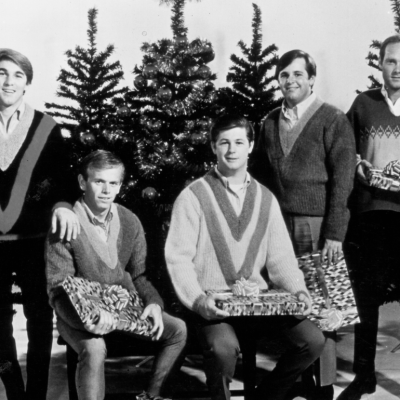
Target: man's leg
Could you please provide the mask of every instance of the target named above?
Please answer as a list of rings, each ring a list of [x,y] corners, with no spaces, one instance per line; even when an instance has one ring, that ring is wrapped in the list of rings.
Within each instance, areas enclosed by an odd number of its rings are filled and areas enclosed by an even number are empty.
[[[36,239],[23,241],[18,249],[19,254],[18,261],[19,265],[17,270],[18,280],[22,293],[24,313],[27,320],[28,350],[27,353],[27,371],[26,394],[28,400],[45,400],[47,392],[49,369],[53,336],[53,311],[49,304],[46,289],[45,267],[44,256],[44,243],[42,239]]]
[[[257,395],[256,399],[271,400],[283,400],[288,392],[294,384],[299,375],[304,371],[320,356],[325,344],[325,339],[321,331],[311,322],[307,319],[298,319],[294,317],[276,317],[273,321],[269,318],[264,319],[264,328],[260,327],[260,331],[267,331],[272,326],[276,329],[281,330],[281,334],[287,338],[290,344],[288,350],[279,359],[273,371],[263,381],[256,389]]]
[[[61,319],[57,319],[57,327],[61,335],[64,339],[74,350],[78,355],[78,364],[76,372],[76,386],[79,399],[92,400],[103,400],[105,395],[105,384],[104,365],[107,351],[105,343],[103,338],[92,334],[88,332],[78,330],[71,327]]]
[[[186,344],[187,334],[187,330],[185,322],[168,314],[163,312],[164,331],[160,339],[160,348],[154,360],[152,368],[152,373],[147,392],[152,396],[158,396],[163,393],[164,385],[173,372],[174,372],[181,366],[181,358],[183,354],[183,350]]]
[[[23,379],[20,366],[18,362],[16,344],[13,335],[13,314],[14,316],[12,293],[12,273],[13,267],[11,258],[7,256],[10,252],[10,243],[0,243],[0,256],[2,259],[0,271],[0,360],[7,362],[11,362],[11,368],[0,375],[6,390],[7,400],[18,400],[25,399],[25,392]]]
[[[240,346],[234,328],[228,323],[219,321],[209,322],[205,320],[201,321],[199,318],[199,322],[196,326],[203,352],[204,360],[204,365],[208,386],[212,400],[226,400],[230,399],[229,385],[232,381],[235,370],[236,363],[240,353]]]

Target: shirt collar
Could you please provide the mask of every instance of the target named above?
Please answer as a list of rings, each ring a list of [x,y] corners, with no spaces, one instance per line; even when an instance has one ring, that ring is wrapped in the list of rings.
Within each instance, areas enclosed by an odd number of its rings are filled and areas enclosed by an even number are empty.
[[[299,120],[308,108],[314,101],[317,97],[315,93],[313,91],[310,96],[300,103],[291,109],[287,106],[286,100],[282,103],[282,107],[281,109],[283,114],[285,118],[291,121],[295,121]]]
[[[226,189],[230,187],[230,186],[229,182],[227,178],[221,174],[216,165],[215,167],[215,171],[217,175],[220,179],[224,185]],[[244,179],[243,185],[247,188],[250,184],[251,180],[250,178],[250,174],[247,172],[246,171],[245,181]]]
[[[11,118],[15,118],[19,121],[20,121],[24,113],[26,106],[24,101],[23,99],[21,103],[18,107],[14,112],[11,117]],[[0,112],[0,119],[3,123],[3,117]]]
[[[392,114],[393,114],[396,116],[400,116],[400,103],[399,99],[394,105],[391,99],[389,97],[387,90],[384,85],[382,85],[381,92]]]
[[[112,208],[112,206],[111,206],[107,215],[104,222],[99,221],[97,217],[92,212],[89,207],[84,200],[83,196],[80,200],[82,205],[85,210],[89,220],[93,225],[102,225],[109,224],[113,217]]]

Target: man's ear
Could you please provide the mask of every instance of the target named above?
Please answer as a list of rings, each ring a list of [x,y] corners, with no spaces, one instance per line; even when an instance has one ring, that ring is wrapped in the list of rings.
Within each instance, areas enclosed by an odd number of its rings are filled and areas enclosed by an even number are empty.
[[[254,141],[251,141],[249,144],[249,154],[253,151],[254,145]]]
[[[211,147],[214,154],[216,154],[216,143],[212,141],[211,142]]]
[[[86,181],[83,176],[84,175],[80,174],[78,176],[78,180],[80,188],[82,191],[86,191]]]

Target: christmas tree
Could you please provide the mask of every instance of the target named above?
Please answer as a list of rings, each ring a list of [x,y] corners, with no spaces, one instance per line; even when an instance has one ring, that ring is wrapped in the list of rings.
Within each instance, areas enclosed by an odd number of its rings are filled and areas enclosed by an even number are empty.
[[[108,120],[111,115],[115,114],[116,110],[113,99],[126,92],[125,88],[117,88],[123,76],[122,68],[118,61],[109,63],[108,60],[114,51],[114,45],[108,45],[104,51],[98,51],[96,43],[97,25],[97,17],[98,11],[95,7],[88,11],[89,27],[87,31],[88,45],[87,49],[77,46],[74,51],[69,50],[65,53],[68,58],[69,69],[62,69],[58,78],[60,85],[55,95],[67,101],[63,104],[51,103],[44,103],[48,114],[58,118],[62,127],[70,131],[73,145],[73,163],[74,165],[82,156],[93,150],[82,144],[93,143],[98,139],[105,126],[109,124]],[[103,147],[107,147],[107,143],[103,143]]]
[[[241,40],[238,44],[244,57],[242,57],[232,54],[230,58],[233,63],[227,76],[227,81],[233,83],[232,88],[228,87],[219,90],[219,103],[224,107],[226,111],[240,113],[253,123],[256,134],[259,132],[261,121],[269,112],[280,104],[281,99],[275,99],[275,92],[279,89],[271,83],[275,80],[274,75],[268,76],[267,73],[276,66],[278,59],[276,52],[279,49],[273,44],[262,50],[262,38],[261,27],[262,21],[260,8],[255,4],[253,4],[254,13],[252,22],[253,38],[250,47]]]
[[[381,46],[382,42],[377,40],[373,40],[370,46],[370,48],[374,50],[369,52],[366,58],[368,61],[368,65],[375,69],[380,71],[379,62],[379,50]],[[398,35],[400,32],[400,0],[391,0],[392,10],[394,14],[394,19],[395,31]],[[368,76],[370,82],[370,86],[369,84],[368,89],[380,88],[383,84],[372,74]]]
[[[184,23],[184,0],[174,0],[172,6],[172,39],[162,39],[154,43],[144,43],[141,49],[144,53],[142,65],[134,67],[134,88],[121,99],[115,102],[118,107],[117,114],[105,134],[111,137],[121,138],[127,143],[134,143],[133,153],[127,169],[127,184],[123,196],[124,201],[146,208],[157,221],[152,227],[166,233],[168,226],[173,203],[178,195],[189,182],[203,175],[212,165],[214,158],[208,142],[208,133],[211,121],[218,111],[215,105],[215,88],[213,82],[216,78],[207,64],[213,60],[215,55],[210,42],[199,38],[189,41]]]

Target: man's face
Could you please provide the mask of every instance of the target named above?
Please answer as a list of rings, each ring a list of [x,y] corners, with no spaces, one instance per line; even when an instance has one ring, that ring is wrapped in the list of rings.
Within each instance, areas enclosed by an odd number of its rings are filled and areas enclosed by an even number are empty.
[[[383,60],[379,64],[382,70],[383,79],[386,87],[389,93],[390,94],[399,90],[400,90],[400,43],[392,43],[387,45],[384,56]]]
[[[18,106],[22,101],[23,96],[27,86],[27,77],[23,71],[19,66],[12,62],[7,60],[2,60],[0,63],[0,110],[3,110],[9,107]]]
[[[312,91],[312,87],[315,81],[315,76],[309,77],[306,68],[306,62],[304,58],[295,58],[293,62],[281,71],[280,71],[278,79],[279,85],[282,92],[289,107],[294,107],[309,97]]]
[[[218,169],[221,173],[223,175],[227,177],[233,176],[247,169],[247,162],[249,153],[251,153],[254,143],[249,141],[246,134],[246,129],[241,127],[238,127],[223,131],[218,136],[216,142],[212,142],[212,149],[218,160]]]
[[[120,190],[122,182],[122,167],[111,168],[98,170],[99,169],[88,169],[88,178],[86,181],[82,175],[78,176],[79,183],[82,190],[84,190],[84,198],[86,203],[94,214],[96,216],[107,212]]]

